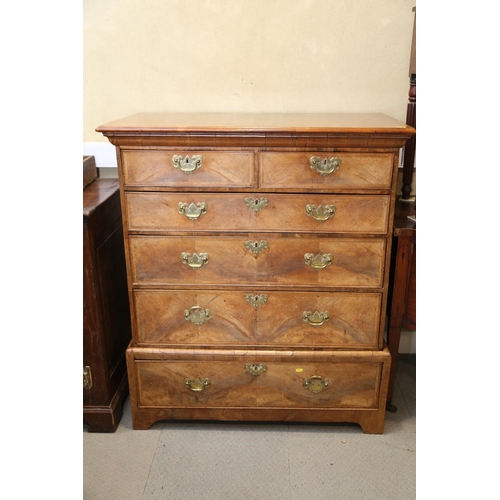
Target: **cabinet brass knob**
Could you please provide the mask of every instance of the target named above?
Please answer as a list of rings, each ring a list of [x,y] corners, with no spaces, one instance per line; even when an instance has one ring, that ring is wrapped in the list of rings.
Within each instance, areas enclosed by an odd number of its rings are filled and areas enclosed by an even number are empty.
[[[201,253],[198,255],[197,253],[191,254],[184,252],[180,254],[182,263],[194,269],[200,268],[208,263],[209,257],[208,253]]]
[[[334,216],[336,211],[336,207],[332,205],[325,205],[327,206],[319,205],[317,208],[315,205],[308,204],[306,207],[306,212],[307,216],[314,218],[317,222],[322,222],[326,221]]]
[[[317,254],[315,255],[311,253],[306,253],[304,256],[305,263],[310,266],[317,270],[320,270],[325,268],[331,264],[333,260],[333,256],[329,253],[325,254]]]
[[[186,174],[190,174],[196,170],[202,167],[202,155],[194,155],[191,157],[188,155],[184,157],[175,154],[172,158],[174,168],[178,168],[179,169]]]
[[[201,202],[195,205],[194,203],[183,203],[181,201],[178,205],[178,212],[186,217],[191,220],[197,220],[200,216],[205,214],[207,210],[207,205],[205,202]]]
[[[330,319],[330,313],[327,311],[320,312],[316,311],[313,313],[310,311],[304,311],[302,316],[304,321],[308,322],[312,326],[321,326]]]
[[[316,394],[321,392],[327,389],[331,386],[331,381],[328,379],[321,376],[313,375],[308,379],[303,379],[303,387],[307,390]]]
[[[200,325],[207,321],[211,318],[211,313],[209,309],[204,309],[198,306],[194,306],[184,311],[184,316],[186,320],[191,322],[196,325]]]
[[[211,383],[209,378],[185,378],[185,386],[190,390],[194,392],[201,392],[203,391],[210,386],[210,382]]]
[[[311,156],[310,161],[311,169],[315,170],[318,173],[323,176],[326,176],[340,169],[341,159],[337,157],[333,157],[329,159],[327,157],[321,158],[317,156]]]

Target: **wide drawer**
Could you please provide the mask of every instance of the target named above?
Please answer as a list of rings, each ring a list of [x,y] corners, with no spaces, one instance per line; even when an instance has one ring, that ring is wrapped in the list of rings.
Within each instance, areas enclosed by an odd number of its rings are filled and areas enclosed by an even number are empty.
[[[227,353],[220,351],[145,350],[138,348],[128,349],[128,368],[132,375],[137,408],[299,408],[379,409],[383,364],[389,362],[388,351],[364,351],[357,353],[283,351],[283,352],[234,351]]]
[[[254,152],[171,151],[161,150],[121,150],[121,161],[124,183],[126,187],[138,187],[142,186],[157,187],[215,187],[224,188],[253,186],[254,180]]]
[[[132,284],[177,284],[210,285],[252,284],[293,286],[378,287],[382,286],[385,251],[385,238],[302,238],[256,234],[238,236],[198,237],[187,237],[129,236],[129,241]]]
[[[265,293],[254,292],[214,290],[201,291],[179,290],[136,290],[133,295],[137,328],[137,343],[149,344],[205,346],[239,345],[244,346],[281,346],[347,348],[377,348],[380,328],[381,298],[380,293],[312,292],[291,292],[269,291]]]
[[[329,153],[301,152],[297,153],[277,152],[263,152],[259,154],[260,162],[260,187],[266,189],[308,189],[331,190],[350,189],[354,190],[387,189],[391,187],[393,171],[393,154],[387,153]],[[318,160],[310,160],[314,157]]]
[[[127,192],[126,199],[128,229],[132,231],[181,231],[185,230],[204,231],[247,231],[251,230],[264,231],[275,231],[351,233],[385,234],[387,230],[390,197],[381,195],[303,195],[267,194],[263,195],[190,193],[178,194],[146,192]]]

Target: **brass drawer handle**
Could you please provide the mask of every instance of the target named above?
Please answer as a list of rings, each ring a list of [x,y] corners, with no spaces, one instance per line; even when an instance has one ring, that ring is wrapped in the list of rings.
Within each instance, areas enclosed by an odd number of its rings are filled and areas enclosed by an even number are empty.
[[[180,202],[178,205],[178,212],[186,217],[191,220],[197,220],[200,216],[205,214],[207,210],[207,205],[205,202],[201,202],[195,205],[193,202],[189,204]]]
[[[319,205],[317,208],[315,205],[308,204],[306,207],[306,212],[307,216],[314,218],[317,222],[322,222],[326,221],[334,216],[336,211],[336,207],[332,205],[325,205],[327,206]]]
[[[308,379],[303,379],[303,387],[307,390],[316,394],[321,392],[327,389],[331,386],[331,381],[328,379],[321,376],[313,375]]]
[[[205,390],[206,388],[210,387],[211,382],[209,378],[185,378],[185,386],[190,390],[194,392],[201,392]]]
[[[211,313],[209,309],[204,309],[198,306],[194,306],[184,311],[184,315],[186,320],[191,322],[196,325],[200,325],[207,321],[211,318]]]
[[[267,302],[268,298],[268,295],[264,294],[257,295],[255,294],[248,294],[244,297],[246,298],[246,302],[250,303],[252,306],[257,307]]]
[[[267,371],[267,366],[264,364],[246,364],[245,367],[246,371],[254,376],[258,376]]]
[[[208,263],[209,259],[209,253],[201,253],[198,255],[197,253],[191,254],[184,252],[180,254],[182,263],[194,269],[200,268]]]
[[[244,243],[246,249],[250,251],[254,254],[257,255],[262,252],[268,248],[268,244],[267,242],[263,240],[259,242],[257,241],[253,241],[249,240]]]
[[[329,175],[336,171],[340,169],[341,159],[337,157],[333,157],[329,159],[327,157],[321,158],[317,156],[312,156],[310,159],[311,169],[315,170],[318,173],[323,176]]]
[[[333,261],[333,257],[331,253],[323,254],[317,254],[315,255],[311,253],[305,253],[304,257],[306,265],[310,266],[317,270],[323,269],[330,265]]]
[[[246,206],[257,212],[261,210],[266,207],[267,207],[268,203],[268,199],[266,198],[261,198],[260,200],[257,198],[246,198],[245,201]]]
[[[179,155],[173,155],[172,159],[174,167],[179,169],[186,174],[190,174],[202,166],[202,155],[193,155],[190,159],[189,155],[183,157]]]
[[[327,311],[320,312],[316,310],[313,314],[311,311],[304,311],[302,316],[304,321],[308,322],[312,326],[321,326],[330,319],[330,313]]]

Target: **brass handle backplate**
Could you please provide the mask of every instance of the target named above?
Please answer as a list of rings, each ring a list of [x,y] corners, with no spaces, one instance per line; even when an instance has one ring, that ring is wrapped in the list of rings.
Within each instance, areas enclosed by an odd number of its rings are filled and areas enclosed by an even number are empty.
[[[307,390],[316,394],[321,392],[327,389],[331,386],[331,382],[329,379],[319,376],[315,375],[310,377],[309,379],[303,379],[303,387]]]
[[[322,222],[326,221],[334,216],[336,211],[336,207],[332,205],[325,205],[327,206],[319,205],[317,208],[315,205],[308,204],[306,207],[306,212],[307,216],[314,218],[317,222]]]
[[[320,270],[325,268],[331,264],[333,260],[333,256],[329,253],[325,254],[317,254],[315,255],[311,253],[306,253],[304,256],[305,263],[310,266],[317,270]]]
[[[333,157],[329,159],[327,157],[321,158],[317,156],[311,156],[310,161],[311,169],[315,170],[318,173],[323,176],[326,176],[340,169],[341,159],[337,157]]]
[[[202,155],[194,155],[191,157],[188,155],[183,158],[182,156],[178,155],[173,155],[172,159],[174,167],[179,169],[186,174],[190,174],[202,166]]]
[[[184,315],[186,320],[191,322],[196,325],[200,325],[207,321],[211,318],[211,313],[209,309],[204,309],[198,306],[194,306],[184,311]]]
[[[258,376],[267,371],[267,366],[264,364],[246,364],[245,367],[246,371],[254,376]]]
[[[261,198],[260,200],[257,198],[245,198],[245,202],[246,206],[250,208],[256,212],[260,211],[268,205],[268,199],[266,198]]]
[[[254,254],[257,255],[262,252],[268,248],[268,244],[267,242],[263,240],[259,242],[257,241],[253,241],[249,240],[244,243],[246,249],[250,251]]]
[[[200,268],[208,263],[209,257],[208,253],[201,253],[198,255],[197,253],[191,254],[184,252],[180,254],[182,263],[194,269]]]
[[[205,214],[207,210],[207,205],[205,202],[201,202],[195,205],[194,203],[183,203],[181,201],[178,205],[178,212],[186,217],[191,220],[197,220],[200,216]]]
[[[304,321],[308,322],[312,326],[321,326],[330,319],[330,315],[328,311],[319,312],[315,311],[313,314],[311,311],[304,311],[302,316]]]
[[[203,391],[210,386],[210,382],[211,383],[209,378],[185,378],[185,386],[190,390],[194,392],[201,392]]]

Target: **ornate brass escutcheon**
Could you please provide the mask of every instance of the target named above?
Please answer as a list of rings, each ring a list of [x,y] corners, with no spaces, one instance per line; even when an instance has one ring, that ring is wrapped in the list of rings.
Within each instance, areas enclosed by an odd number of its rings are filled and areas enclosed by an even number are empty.
[[[315,205],[308,204],[306,207],[306,212],[307,216],[314,218],[317,222],[322,222],[326,221],[334,216],[336,211],[336,207],[332,205],[325,205],[327,206],[319,205],[317,208]]]
[[[304,255],[305,263],[310,266],[317,270],[323,269],[332,263],[333,257],[331,253],[323,254],[319,254],[315,255],[311,253],[307,253]]]
[[[193,155],[190,159],[189,155],[183,157],[179,155],[173,155],[172,159],[174,167],[179,169],[183,172],[187,174],[191,174],[193,172],[197,169],[201,168],[202,164],[202,155]]]
[[[209,378],[185,378],[185,386],[189,389],[194,392],[201,392],[203,391],[210,386],[210,382],[211,383]]]
[[[207,210],[207,205],[205,202],[201,202],[195,205],[193,202],[189,204],[180,202],[178,205],[178,212],[186,217],[191,220],[197,220],[200,216],[205,214]]]
[[[310,159],[311,168],[321,175],[324,176],[328,175],[340,169],[341,159],[337,157],[333,157],[329,159],[327,157],[321,158],[317,156],[312,156]]]
[[[254,376],[258,376],[267,371],[267,366],[264,364],[246,364],[245,367],[246,371]]]
[[[261,210],[266,207],[267,207],[268,203],[268,199],[266,198],[261,198],[260,200],[257,198],[246,198],[245,201],[246,206],[257,212]]]
[[[204,309],[198,306],[194,306],[189,309],[186,309],[184,312],[185,319],[191,322],[196,325],[200,325],[207,321],[211,318],[211,313],[209,309]]]
[[[244,243],[246,249],[257,255],[262,252],[268,248],[268,244],[267,242],[263,240],[259,242],[249,240]]]
[[[247,294],[245,298],[248,303],[255,307],[258,307],[263,304],[267,302],[268,296],[269,295],[263,294],[258,295],[254,294]]]
[[[331,382],[329,379],[314,375],[307,379],[303,379],[303,387],[307,390],[311,391],[315,394],[319,393],[327,389],[331,386]]]
[[[330,319],[330,315],[328,311],[318,312],[317,310],[313,313],[310,311],[304,311],[302,316],[304,321],[308,322],[311,326],[321,326]]]
[[[197,253],[191,254],[184,252],[180,254],[182,263],[194,269],[200,268],[204,265],[208,264],[209,257],[208,253],[201,253],[198,255]]]

